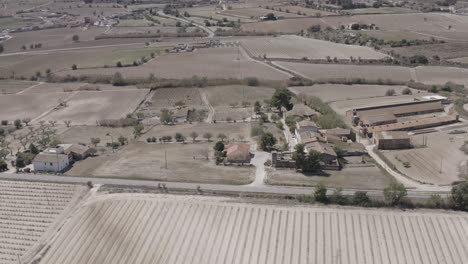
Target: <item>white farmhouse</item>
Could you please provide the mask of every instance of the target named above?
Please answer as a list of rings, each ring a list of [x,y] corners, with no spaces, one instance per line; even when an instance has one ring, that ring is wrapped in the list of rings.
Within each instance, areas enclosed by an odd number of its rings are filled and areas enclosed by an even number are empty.
[[[65,154],[63,147],[59,147],[53,148],[49,148],[43,152],[39,153],[33,160],[33,166],[35,171],[45,171],[60,172],[66,169],[70,164],[69,155]]]

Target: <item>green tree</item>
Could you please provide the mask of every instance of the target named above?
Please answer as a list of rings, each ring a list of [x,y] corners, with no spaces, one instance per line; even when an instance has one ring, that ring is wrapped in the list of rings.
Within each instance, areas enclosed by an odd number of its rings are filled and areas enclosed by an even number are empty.
[[[0,54],[4,52],[4,48],[3,44],[0,44]]]
[[[370,201],[370,199],[367,194],[367,192],[363,191],[356,191],[353,196],[352,200],[352,204],[361,206],[365,206],[369,205]]]
[[[393,206],[399,204],[403,198],[407,195],[407,190],[403,184],[396,182],[391,182],[383,191],[385,200],[390,204]]]
[[[111,80],[111,84],[114,86],[123,86],[127,84],[126,80],[124,78],[120,72],[116,72],[113,76]]]
[[[328,203],[327,190],[324,184],[323,186],[323,183],[320,183],[315,187],[314,192],[314,197],[315,201],[323,203]]]
[[[409,88],[405,88],[404,90],[403,88],[402,94],[405,95],[411,95],[412,93],[411,89]]]
[[[144,125],[142,124],[136,124],[138,125],[134,126],[134,132],[133,130],[134,137],[135,139],[139,137],[140,135],[141,137],[142,132],[144,129]]]
[[[178,142],[183,142],[185,141],[185,137],[180,133],[176,133],[175,136],[175,140]]]
[[[31,143],[29,146],[29,150],[32,151],[30,152],[36,155],[39,154],[39,149],[33,144],[35,143]]]
[[[75,64],[73,64],[71,68],[73,69],[71,70],[77,70],[77,65]]]
[[[302,171],[305,172],[316,172],[321,170],[321,166],[320,162],[322,159],[322,154],[316,151],[311,150],[305,158],[302,168]]]
[[[0,159],[0,172],[8,170],[8,166],[6,162],[4,160]]]
[[[454,209],[459,210],[468,211],[468,180],[465,180],[465,181],[452,187],[451,194],[451,202]]]
[[[261,103],[258,101],[257,100],[254,104],[254,112],[258,114],[259,113],[261,112]]]
[[[267,132],[262,135],[260,141],[260,148],[265,151],[269,151],[277,142],[277,140],[271,133]]]
[[[292,156],[293,160],[295,160],[296,169],[301,169],[303,168],[306,156],[305,153],[305,148],[304,144],[297,144],[295,147],[295,151]]]
[[[121,135],[120,137],[119,135],[118,141],[121,145],[125,145],[128,140],[127,138]]]
[[[291,104],[292,93],[287,89],[282,88],[284,89],[280,89],[276,90],[271,100],[271,105],[272,107],[276,107],[281,114],[282,111],[282,107],[284,107],[288,110],[291,110],[293,106],[292,102]]]
[[[22,128],[22,121],[20,119],[16,119],[14,122],[14,126],[18,129]]]
[[[217,137],[219,139],[220,139],[223,143],[226,138],[227,140],[227,136],[223,133],[219,133]]]
[[[91,138],[91,140],[90,140],[92,145],[94,145],[94,147],[98,147],[97,146],[100,142],[101,141],[100,138]]]
[[[121,62],[122,61],[118,61],[116,64],[116,67],[122,67],[123,66]]]
[[[17,168],[24,168],[26,166],[25,161],[22,155],[18,155],[18,158],[17,156],[15,164]]]
[[[161,112],[160,116],[160,120],[163,124],[167,124],[172,123],[174,119],[173,114],[173,112],[168,110],[169,109],[162,109]]]
[[[224,143],[221,141],[219,141],[215,144],[214,149],[216,152],[220,152],[224,151],[225,147]]]
[[[72,39],[74,42],[78,42],[80,38],[79,37],[79,36],[75,34],[76,35],[73,35]]]

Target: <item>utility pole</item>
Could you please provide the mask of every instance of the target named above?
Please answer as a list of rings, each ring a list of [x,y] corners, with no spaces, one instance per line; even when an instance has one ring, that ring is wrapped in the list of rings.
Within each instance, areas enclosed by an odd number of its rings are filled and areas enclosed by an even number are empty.
[[[443,157],[441,157],[440,168],[439,174],[440,173],[442,173]]]
[[[167,169],[167,150],[165,150],[165,169]]]

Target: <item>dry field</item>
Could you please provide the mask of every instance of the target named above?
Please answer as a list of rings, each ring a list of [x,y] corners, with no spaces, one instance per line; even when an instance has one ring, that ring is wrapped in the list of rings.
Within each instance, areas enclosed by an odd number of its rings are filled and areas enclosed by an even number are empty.
[[[368,47],[341,44],[314,39],[291,35],[286,36],[259,38],[249,38],[242,41],[243,46],[255,57],[262,57],[265,55],[270,58],[301,59],[305,57],[312,59],[326,59],[328,55],[331,58],[337,57],[339,59],[350,59],[350,57],[366,59],[381,59],[387,57],[387,55],[376,51]]]
[[[38,84],[37,82],[27,81],[6,80],[1,80],[0,83],[0,95],[9,94],[15,94],[23,91],[28,88]]]
[[[276,9],[281,8],[283,11],[284,13],[287,9],[288,10],[293,13],[302,12],[300,13],[305,14],[308,16],[316,16],[319,12],[321,16],[336,15],[336,14],[331,12],[320,10],[309,8],[297,5],[283,5],[281,6],[275,6],[274,8]]]
[[[192,16],[201,17],[205,19],[223,20],[225,18],[229,20],[230,21],[236,21],[240,19],[242,23],[255,21],[258,19],[250,19],[250,17],[246,18],[247,17],[235,17],[228,15],[222,13],[222,10],[212,5],[208,6],[202,6],[198,7],[181,9],[181,13],[185,12],[186,11]],[[233,6],[236,4],[234,3],[230,3],[228,4]]]
[[[367,98],[384,97],[387,90],[390,89],[394,89],[397,94],[401,94],[402,90],[406,88],[405,86],[397,86],[375,85],[346,85],[324,84],[317,85],[310,86],[292,87],[288,88],[293,92],[298,95],[302,94],[307,95],[320,97],[323,101],[329,103],[337,101],[343,101],[362,98]],[[415,94],[419,91],[412,89],[413,94]]]
[[[396,48],[388,48],[388,52],[392,50],[397,54],[408,57],[418,54],[426,56],[427,58],[431,58],[436,55],[442,60],[446,60],[459,58],[468,56],[468,45],[466,42],[458,41],[450,41],[445,43],[439,44],[433,44],[417,46],[402,47]]]
[[[124,90],[137,89],[137,86],[115,86],[108,84],[92,84],[75,82],[73,83],[42,83],[37,85],[31,86],[27,89],[22,92],[25,94],[50,93],[65,92],[92,90],[98,89],[100,91],[109,91]]]
[[[72,176],[83,176],[117,178],[142,179],[150,180],[223,184],[247,184],[253,182],[255,175],[255,167],[220,166],[216,166],[213,159],[214,152],[213,148],[214,142],[209,143],[185,144],[172,143],[166,144],[160,144],[156,143],[152,144],[138,142],[127,145],[115,153],[104,154],[94,158],[89,158],[74,164],[74,166],[65,174]],[[165,167],[165,155],[167,155],[167,170]],[[209,160],[205,159],[207,154],[209,155]]]
[[[241,29],[245,31],[261,32],[266,33],[297,33],[303,30],[307,30],[311,26],[316,24],[321,25],[322,28],[329,26],[323,19],[315,18],[300,18],[296,19],[286,19],[274,21],[258,22],[249,23],[241,25]]]
[[[441,185],[448,185],[461,179],[460,175],[467,175],[466,156],[459,148],[468,140],[468,135],[464,134],[452,135],[444,131],[435,133],[411,136],[413,144],[421,145],[424,137],[427,139],[427,147],[421,148],[416,148],[407,150],[387,151],[383,152],[386,158],[402,173],[416,180],[423,182]],[[411,167],[405,168],[402,162],[409,162]]]
[[[248,263],[274,263],[289,264],[322,263],[326,264],[339,263],[442,263],[463,264],[468,257],[468,217],[466,213],[423,210],[408,211],[379,209],[334,208],[315,206],[301,206],[292,204],[276,205],[266,204],[256,200],[238,200],[234,199],[140,194],[112,194],[99,197],[80,208],[58,234],[42,260],[42,264],[109,263]]]
[[[409,68],[398,66],[365,65],[350,65],[328,64],[315,64],[305,63],[283,62],[273,62],[277,65],[313,80],[342,79],[362,78],[369,80],[376,80],[380,79],[385,80],[404,81],[408,81],[412,79],[411,73]]]
[[[0,263],[7,264],[14,264],[19,263],[19,257],[36,254],[43,244],[56,230],[59,225],[69,213],[83,195],[85,188],[79,186],[59,184],[38,183],[14,181],[0,181]]]
[[[43,113],[53,108],[58,105],[60,100],[68,97],[70,95],[67,93],[42,93],[40,94],[20,94],[4,95],[0,96],[0,120],[8,120],[13,121],[16,119],[30,118],[34,119]]]
[[[373,8],[353,9],[345,11],[354,15],[367,14],[389,14],[408,13],[417,13],[417,11],[411,9],[398,7],[382,7],[378,8]]]
[[[152,106],[159,109],[164,108],[170,108],[174,107],[176,102],[183,101],[187,107],[200,107],[204,105],[200,92],[199,88],[160,88],[155,91],[153,95],[151,100]]]
[[[216,78],[242,78],[254,76],[260,79],[277,80],[283,80],[288,79],[287,75],[280,71],[267,66],[262,63],[252,60],[242,54],[239,55],[237,48],[229,47],[215,48],[199,49],[193,52],[187,53],[181,53],[165,54],[142,66],[135,67],[117,68],[86,69],[73,71],[69,70],[57,73],[61,75],[73,74],[71,75],[82,75],[80,74],[93,75],[97,74],[104,75],[113,75],[116,71],[120,72],[127,77],[147,78],[152,73],[157,77],[178,79],[185,78],[190,78],[196,75],[201,77]],[[240,60],[236,60],[239,56]]]
[[[324,172],[330,175],[325,176],[309,175],[305,175],[289,169],[268,169],[266,183],[272,185],[284,185],[307,186],[314,186],[320,183],[324,183],[327,187],[339,187],[353,189],[384,189],[393,179],[392,177],[387,175],[374,165],[372,164],[367,164],[366,166],[346,167],[340,171],[326,171]]]
[[[58,139],[65,143],[81,143],[91,145],[91,138],[99,138],[100,140],[98,147],[106,146],[107,143],[111,143],[113,139],[115,142],[121,136],[131,139],[133,138],[133,127],[123,128],[113,128],[97,126],[72,126],[66,130],[62,133],[58,135]]]
[[[276,17],[281,16],[287,18],[293,18],[302,17],[302,16],[295,13],[289,12],[291,13],[286,13],[284,8],[283,12],[278,11],[278,9],[274,10],[263,8],[258,7],[256,8],[247,8],[235,9],[223,11],[220,13],[223,14],[231,15],[233,16],[246,18],[257,19],[262,16],[264,16],[270,13],[273,13]]]
[[[72,124],[87,125],[95,125],[98,120],[107,119],[116,119],[124,117],[129,113],[133,113],[149,92],[147,89],[129,89],[131,90],[109,91],[85,91],[73,92],[68,101],[66,107],[56,109],[39,119],[44,121],[53,120],[61,122],[67,120],[71,120]]]
[[[253,105],[256,101],[260,101],[262,104],[265,99],[270,99],[274,93],[275,89],[267,87],[256,87],[241,85],[230,85],[228,86],[214,86],[203,88],[203,92],[206,93],[207,97],[209,101],[212,106],[219,106],[228,105],[236,103],[240,106],[242,102],[248,102]]]
[[[439,67],[421,66],[415,68],[418,80],[418,81],[423,82],[429,84],[444,84],[450,81],[459,84],[463,84],[468,87],[468,70],[463,68],[447,67]]]
[[[367,31],[362,31],[360,32],[361,34],[380,39],[387,41],[400,41],[404,39],[409,40],[431,40],[431,36],[430,35],[426,35],[415,32],[399,31],[393,31],[373,30],[369,30]],[[422,46],[418,46],[419,48]],[[348,31],[351,32],[353,31]]]
[[[140,141],[146,141],[146,138],[154,136],[158,138],[164,136],[170,136],[174,137],[176,133],[181,133],[186,137],[186,141],[192,142],[192,138],[190,138],[190,133],[195,132],[198,134],[197,140],[206,141],[203,135],[208,132],[214,136],[210,139],[213,141],[217,141],[217,135],[221,133],[225,134],[230,141],[235,141],[240,138],[244,138],[244,140],[248,140],[250,136],[249,137],[251,127],[250,123],[244,123],[240,122],[238,123],[214,123],[210,124],[204,123],[183,124],[172,126],[165,126],[161,125],[153,127],[143,135],[141,136]]]

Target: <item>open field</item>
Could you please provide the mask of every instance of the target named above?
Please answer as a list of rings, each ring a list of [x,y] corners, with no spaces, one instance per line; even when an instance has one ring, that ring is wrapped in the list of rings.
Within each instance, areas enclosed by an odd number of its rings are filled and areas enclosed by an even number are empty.
[[[257,38],[247,38],[240,43],[255,57],[262,57],[265,55],[270,58],[301,59],[305,57],[312,59],[326,59],[328,55],[331,58],[337,57],[339,59],[350,59],[350,57],[366,59],[381,59],[387,57],[387,55],[376,51],[368,47],[340,44],[331,42],[291,35],[286,36]]]
[[[127,145],[115,153],[106,154],[84,160],[75,164],[66,174],[72,176],[108,177],[117,178],[124,178],[168,181],[210,183],[225,184],[247,184],[253,181],[255,176],[255,168],[246,166],[242,167],[234,166],[216,166],[213,157],[213,150],[214,142],[208,143],[186,144],[171,143],[167,144],[150,144],[138,142]],[[167,154],[167,168],[166,170],[165,156]],[[205,159],[207,154],[210,160]]]
[[[172,126],[164,126],[162,125],[154,126],[143,135],[141,136],[140,141],[146,141],[146,138],[154,136],[158,138],[164,136],[170,136],[174,137],[176,133],[181,133],[186,137],[186,141],[192,142],[192,138],[190,138],[190,133],[195,132],[198,134],[197,140],[206,141],[203,135],[208,132],[214,136],[210,139],[213,141],[217,141],[218,134],[223,133],[228,137],[227,140],[232,141],[237,141],[241,136],[244,140],[248,140],[250,137],[250,130],[251,126],[250,123],[240,123],[214,123],[210,124],[204,123],[183,124]],[[158,147],[158,145],[154,147]]]
[[[90,90],[107,91],[124,90],[137,89],[137,86],[115,86],[108,84],[90,84],[84,83],[75,82],[71,83],[43,83],[32,86],[22,92],[25,94],[48,93],[80,91]]]
[[[307,16],[315,16],[319,13],[321,16],[336,15],[336,14],[331,12],[320,10],[309,8],[297,5],[282,5],[280,6],[274,6],[274,7],[276,10],[280,8],[285,12],[288,10],[293,13],[301,12],[301,13],[306,15]]]
[[[347,10],[348,13],[356,15],[363,14],[389,14],[408,13],[415,13],[416,11],[411,9],[398,7],[381,7],[379,8],[371,8],[353,9]]]
[[[297,15],[296,13],[289,12],[291,13],[286,13],[285,10],[282,12],[277,10],[279,9],[274,10],[259,7],[255,8],[250,8],[234,9],[223,11],[220,13],[229,15],[242,17],[246,18],[257,19],[262,16],[265,16],[270,13],[273,13],[276,17],[280,16],[287,18],[293,17],[294,18],[301,17],[301,15]]]
[[[159,109],[166,108],[170,108],[174,107],[176,102],[180,101],[184,102],[185,106],[190,107],[188,108],[195,107],[199,107],[204,106],[204,104],[200,94],[200,90],[197,88],[188,88],[182,87],[184,88],[161,88],[156,90],[153,95],[151,99],[152,107],[155,107]]]
[[[260,79],[277,80],[283,80],[288,79],[287,75],[280,71],[267,66],[262,63],[253,60],[238,52],[237,48],[229,47],[215,48],[199,49],[193,52],[187,53],[179,53],[165,54],[148,63],[137,67],[115,68],[87,69],[73,71],[69,70],[61,72],[57,74],[64,75],[70,74],[75,75],[85,74],[90,75],[100,74],[103,75],[112,75],[116,72],[120,72],[127,77],[139,77],[146,78],[152,73],[157,77],[178,79],[183,78],[190,78],[196,75],[200,77],[217,78],[242,78],[255,76]]]
[[[0,95],[9,94],[15,94],[21,92],[26,89],[33,86],[38,84],[37,82],[27,81],[6,80],[5,80],[0,81]]]
[[[1,17],[0,20],[0,31],[6,29],[13,29],[32,25],[35,23],[41,21],[37,19],[25,19],[13,17]],[[3,16],[2,11],[2,9],[0,9],[0,16]]]
[[[266,183],[272,185],[285,185],[308,186],[315,186],[320,183],[324,184],[328,187],[338,187],[354,189],[384,189],[393,179],[392,177],[387,175],[374,165],[372,163],[364,166],[359,166],[346,167],[339,171],[325,171],[326,175],[322,176],[312,175],[306,175],[297,172],[293,169],[277,169],[271,168],[267,170],[267,176]]]
[[[400,41],[404,39],[409,40],[431,40],[431,36],[429,35],[421,34],[416,32],[398,31],[393,31],[373,30],[370,30],[366,31],[361,31],[360,33],[368,36],[387,41]],[[422,48],[419,45],[418,48]]]
[[[235,103],[237,103],[239,107],[243,102],[249,102],[253,106],[254,102],[259,100],[262,104],[265,99],[270,99],[273,94],[274,94],[275,90],[274,88],[264,87],[258,87],[242,85],[229,85],[227,86],[214,86],[203,88],[203,92],[206,93],[207,97],[209,101],[212,106],[218,106],[229,105]]]
[[[257,20],[257,18],[253,19],[249,17],[243,17],[233,16],[223,13],[221,9],[217,8],[214,6],[199,6],[201,7],[197,7],[181,9],[182,13],[186,11],[193,17],[193,16],[200,17],[207,19],[222,20],[226,18],[230,21],[236,21],[240,19],[242,23],[247,22],[252,22]],[[237,3],[230,3],[228,4],[233,6]]]
[[[418,80],[421,82],[429,84],[444,84],[450,81],[459,84],[463,84],[468,87],[468,70],[463,68],[447,67],[425,66],[415,67]]]
[[[105,146],[113,141],[117,141],[117,139],[121,136],[125,137],[129,139],[133,138],[133,127],[121,128],[115,128],[96,126],[72,126],[57,136],[61,142],[70,144],[77,143],[81,143],[91,145],[91,138],[100,138],[100,143],[96,146],[100,147]]]
[[[468,239],[468,217],[466,213],[424,210],[409,211],[377,209],[334,208],[315,206],[302,206],[291,204],[276,205],[266,204],[256,200],[217,198],[138,194],[114,194],[98,197],[79,210],[62,229],[41,262],[45,264],[80,263],[195,263],[292,263],[296,264],[315,263],[444,263],[463,264],[468,257],[467,243]]]
[[[329,64],[314,64],[306,63],[284,62],[274,62],[274,64],[297,73],[298,74],[313,80],[342,79],[362,78],[369,80],[376,80],[380,79],[385,80],[404,81],[408,81],[412,79],[409,68],[398,66],[367,65],[351,65]]]
[[[312,25],[318,24],[323,28],[329,26],[323,19],[317,18],[300,18],[296,19],[286,19],[274,21],[256,22],[244,24],[241,27],[242,30],[247,31],[267,33],[297,33],[302,30],[306,30]]]
[[[320,84],[311,86],[290,87],[289,89],[298,95],[302,94],[307,95],[320,97],[323,101],[328,103],[338,101],[342,101],[354,99],[365,98],[384,97],[387,90],[390,89],[394,89],[396,93],[401,95],[402,91],[407,86],[397,86],[375,85],[346,85],[324,84]],[[411,89],[414,95],[419,91]]]
[[[0,96],[0,120],[10,120],[11,122],[17,119],[30,118],[34,119],[36,117],[58,105],[60,100],[67,98],[71,94],[65,93],[43,93],[39,94],[16,94],[4,95]]]
[[[462,175],[467,175],[466,155],[460,149],[464,143],[468,138],[467,134],[450,135],[446,131],[441,132],[412,136],[412,144],[422,145],[424,136],[427,140],[427,147],[417,148],[405,150],[385,151],[382,152],[389,161],[401,172],[409,177],[422,182],[441,185],[448,185],[455,181],[459,181]],[[410,167],[406,168],[403,162],[409,162]]]
[[[75,92],[67,102],[67,106],[62,108],[55,109],[40,119],[45,121],[52,120],[62,122],[66,120],[71,120],[73,124],[88,125],[95,125],[98,120],[107,119],[117,119],[125,117],[128,113],[133,113],[140,103],[141,103],[150,90],[142,89],[130,89],[132,90],[109,91],[83,91]]]
[[[14,264],[18,263],[20,257],[35,255],[42,247],[44,242],[52,236],[56,231],[60,224],[80,199],[86,189],[82,186],[59,184],[38,183],[14,181],[0,181],[0,262],[6,264]]]
[[[388,48],[388,51],[392,51],[399,55],[404,56],[410,57],[416,54],[423,55],[427,57],[427,58],[431,58],[436,55],[442,60],[456,59],[462,57],[468,57],[468,43],[460,41],[450,41],[445,43],[439,44],[435,44],[416,46],[403,47],[393,48]]]

